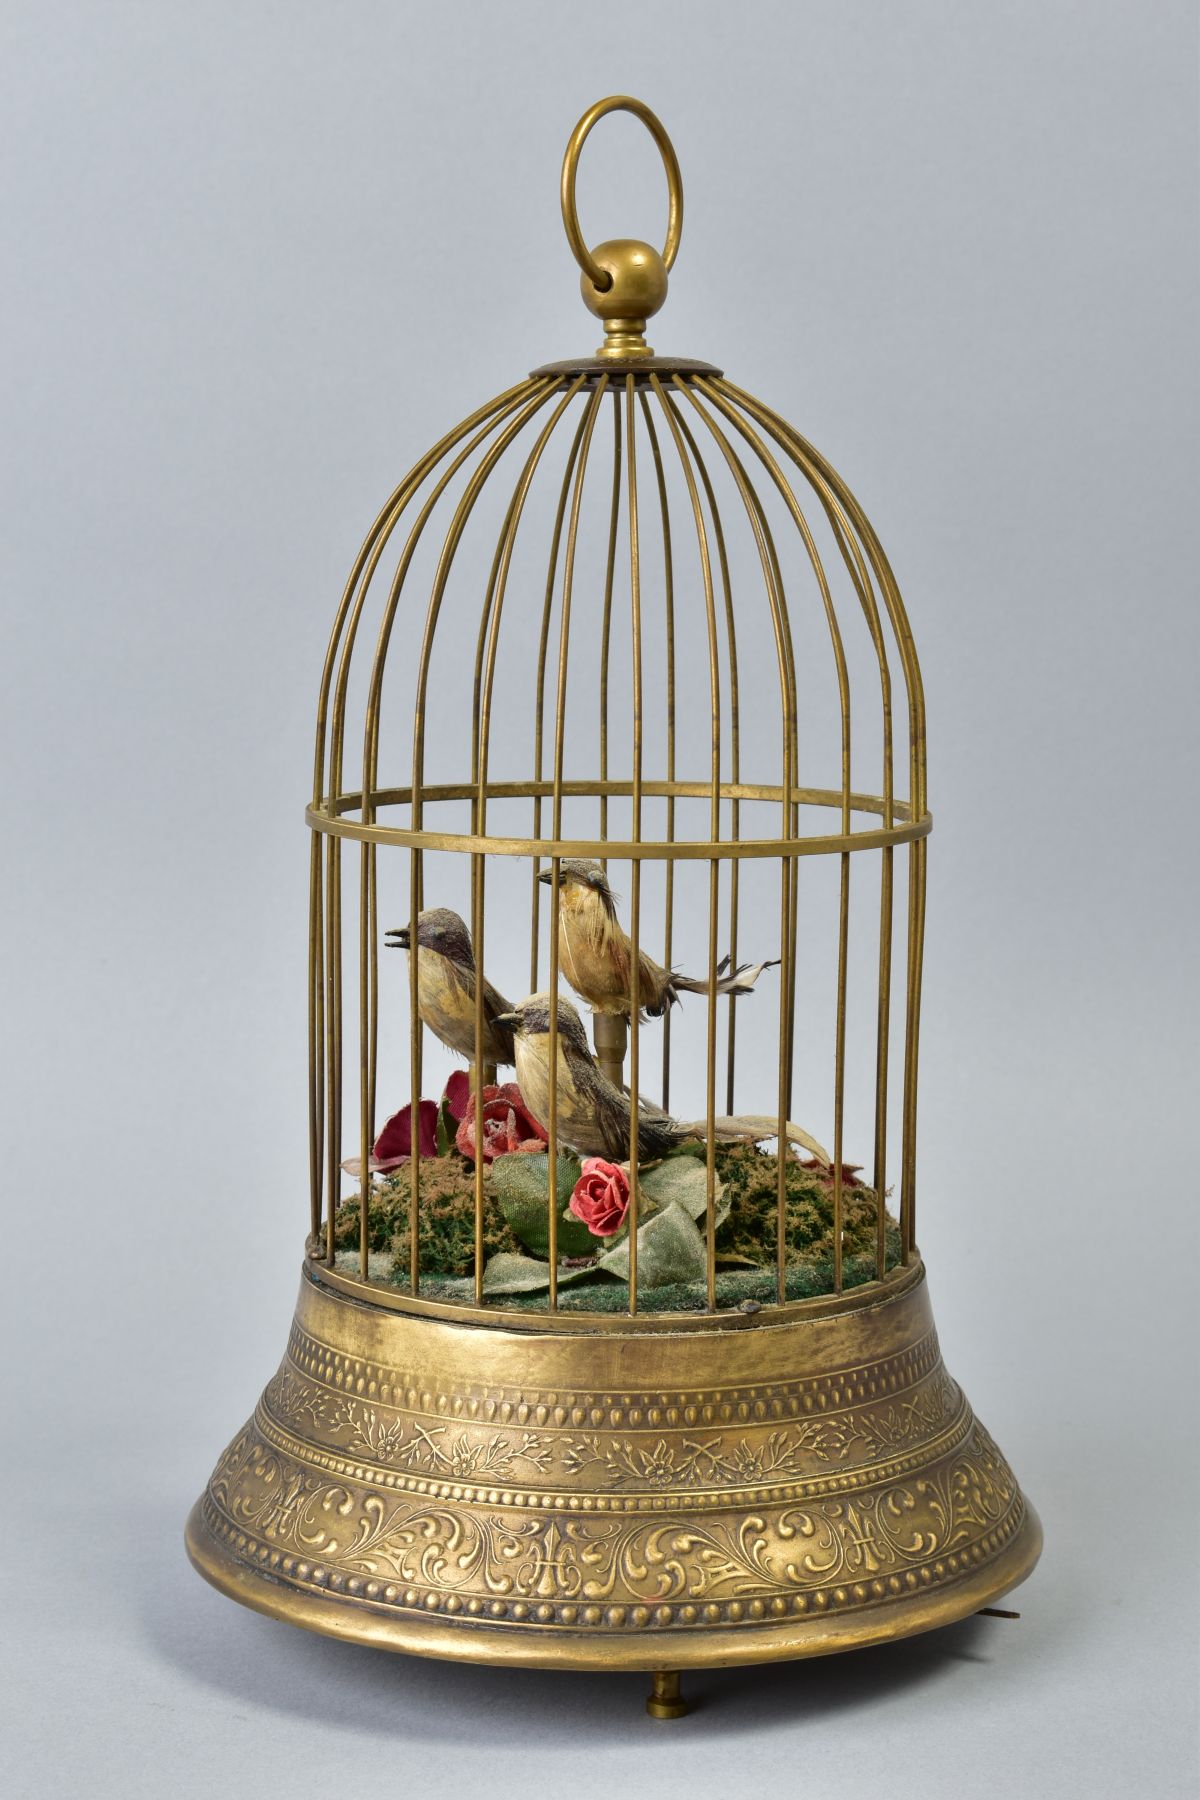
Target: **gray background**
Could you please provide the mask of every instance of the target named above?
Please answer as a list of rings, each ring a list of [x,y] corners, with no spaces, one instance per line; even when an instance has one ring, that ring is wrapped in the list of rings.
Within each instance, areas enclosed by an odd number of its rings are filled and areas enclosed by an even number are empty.
[[[1186,4],[608,5],[9,5],[0,21],[4,239],[6,947],[8,1217],[4,1702],[10,1791],[28,1796],[315,1792],[337,1782],[417,1794],[654,1791],[664,1794],[1191,1795],[1196,1785],[1195,1309],[1196,19]],[[1015,1625],[977,1619],[926,1640],[823,1664],[695,1678],[696,1714],[668,1728],[642,1718],[640,1679],[486,1673],[355,1651],[258,1619],[209,1591],[184,1565],[181,1524],[214,1459],[279,1359],[294,1293],[303,1173],[304,797],[315,681],[336,593],[374,509],[423,445],[533,362],[593,345],[557,220],[557,166],[568,129],[590,100],[620,88],[643,94],[674,134],[689,191],[684,246],[656,344],[721,360],[831,454],[866,504],[904,586],[927,676],[933,813],[922,1097],[922,1235],[946,1357],[1043,1513],[1048,1549]],[[595,142],[581,196],[589,236],[660,232],[661,178],[635,127],[613,122]]]

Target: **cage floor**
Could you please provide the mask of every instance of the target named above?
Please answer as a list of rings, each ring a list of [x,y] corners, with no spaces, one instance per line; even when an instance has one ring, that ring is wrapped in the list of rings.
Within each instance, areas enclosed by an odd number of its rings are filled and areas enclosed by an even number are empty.
[[[772,1268],[717,1270],[716,1303],[719,1311],[772,1304],[777,1300],[777,1276]],[[570,1312],[622,1313],[628,1311],[629,1291],[625,1282],[604,1277],[559,1288],[558,1310]],[[642,1313],[707,1311],[707,1286],[703,1280],[639,1289],[638,1304]],[[790,1301],[814,1297],[835,1291],[832,1262],[793,1265],[786,1270],[785,1298]],[[474,1278],[426,1274],[420,1281],[420,1295],[427,1299],[473,1305],[475,1301]],[[396,1281],[397,1259],[391,1252],[370,1252],[367,1277],[392,1291],[409,1292],[407,1265],[401,1262],[402,1278]],[[876,1257],[860,1255],[844,1259],[843,1286],[847,1290],[877,1278]],[[546,1291],[527,1294],[508,1294],[488,1304],[530,1312],[547,1311]],[[886,1269],[896,1268],[900,1259],[899,1226],[888,1216]],[[343,1249],[336,1254],[336,1269],[348,1275],[360,1274],[360,1254]]]

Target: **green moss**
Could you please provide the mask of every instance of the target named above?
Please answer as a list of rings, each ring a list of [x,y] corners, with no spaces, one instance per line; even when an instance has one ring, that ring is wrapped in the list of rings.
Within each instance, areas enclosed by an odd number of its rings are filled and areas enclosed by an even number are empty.
[[[454,1154],[421,1162],[418,1212],[421,1271],[443,1276],[464,1277],[474,1274],[475,1224],[475,1181],[473,1165]],[[411,1178],[409,1166],[398,1168],[373,1186],[368,1207],[368,1245],[370,1252],[391,1252],[394,1258],[395,1274],[392,1278],[406,1286],[409,1261],[409,1209]],[[522,1248],[505,1223],[492,1188],[490,1170],[485,1169],[484,1261],[498,1251],[519,1252]],[[357,1196],[340,1206],[335,1218],[335,1243],[339,1251],[357,1252],[360,1243],[359,1204]]]
[[[745,1257],[755,1262],[775,1261],[778,1179],[777,1156],[745,1143],[718,1146],[715,1156],[716,1170],[731,1203],[729,1216],[716,1234],[717,1257]],[[789,1265],[832,1265],[834,1238],[834,1182],[832,1172],[790,1156],[785,1161],[786,1225],[786,1260]],[[860,1255],[874,1257],[876,1242],[876,1196],[874,1190],[847,1174],[842,1181],[843,1262]],[[888,1267],[899,1255],[898,1238],[894,1254],[888,1252]]]

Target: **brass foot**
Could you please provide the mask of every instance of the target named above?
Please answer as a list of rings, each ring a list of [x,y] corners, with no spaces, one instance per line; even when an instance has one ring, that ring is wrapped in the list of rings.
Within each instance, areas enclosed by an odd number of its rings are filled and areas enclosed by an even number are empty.
[[[690,1710],[681,1694],[679,1671],[655,1671],[652,1676],[652,1690],[646,1701],[646,1711],[651,1717],[659,1719],[671,1719],[683,1716]]]

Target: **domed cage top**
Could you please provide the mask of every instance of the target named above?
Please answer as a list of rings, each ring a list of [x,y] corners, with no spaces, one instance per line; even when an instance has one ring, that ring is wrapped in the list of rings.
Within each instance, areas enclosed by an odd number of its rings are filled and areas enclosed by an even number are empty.
[[[706,363],[654,356],[643,332],[663,300],[683,218],[678,165],[659,122],[641,103],[618,96],[590,109],[571,138],[563,171],[563,219],[606,341],[595,356],[540,368],[457,426],[416,465],[380,512],[349,575],[322,674],[311,807],[310,1064],[311,1220],[297,1308],[282,1365],[219,1461],[187,1524],[188,1554],[216,1587],[265,1613],[359,1642],[446,1658],[652,1673],[651,1714],[681,1713],[680,1670],[821,1654],[926,1630],[986,1606],[1030,1573],[1041,1529],[1004,1458],[943,1365],[915,1234],[917,1073],[928,819],[921,678],[897,582],[861,507],[822,456],[778,415]],[[652,130],[667,167],[671,211],[664,254],[629,239],[587,248],[574,211],[574,166],[591,125],[615,107],[631,110]]]
[[[579,1227],[563,1204],[560,1155],[596,1156],[628,1171],[628,1204],[605,1272],[627,1280],[627,1311],[714,1312],[724,1299],[718,1169],[722,1134],[775,1142],[770,1298],[777,1304],[903,1275],[915,1255],[916,1092],[927,832],[924,709],[919,666],[898,585],[862,508],[824,457],[772,410],[705,363],[656,357],[644,343],[645,316],[662,302],[683,216],[675,155],[653,115],[622,99],[652,126],[667,162],[672,209],[665,254],[624,240],[586,251],[574,210],[574,163],[603,102],[581,121],[564,162],[563,210],[588,304],[606,320],[606,342],[594,358],[543,367],[469,416],[414,466],[379,514],[354,564],[338,609],[321,682],[312,806],[310,1009],[311,1260],[331,1283],[395,1305],[581,1312]],[[548,1146],[540,1279],[488,1257],[498,1159],[475,1156],[473,1211],[457,1274],[430,1270],[423,1197],[439,1170],[421,1133],[423,1089],[458,1056],[471,1065],[467,1122],[442,1114],[460,1141],[500,1150],[508,1112]],[[701,1149],[704,1178],[688,1195],[704,1250],[703,1291],[661,1280],[666,1227],[647,1237],[646,1166],[662,1156],[664,1113]],[[831,1215],[821,1259],[794,1281],[789,1169],[802,1153]],[[373,1216],[372,1181],[404,1184],[403,1230]],[[607,1101],[563,1103],[560,1076],[605,1081]],[[521,992],[544,999],[530,1031],[510,1015]],[[594,1052],[578,1045],[580,999],[593,1007]],[[407,980],[379,953],[384,945],[409,946]],[[845,1253],[849,1184],[855,1207],[854,1254]],[[752,985],[742,952],[773,966]],[[382,1115],[399,1115],[400,1138],[381,1139]],[[517,1061],[517,1083],[498,1084],[498,1064]],[[343,1196],[346,1166],[369,1197]],[[817,859],[837,877],[805,882]],[[761,1051],[743,1075],[748,1032]],[[353,899],[345,906],[347,839]],[[671,980],[683,953],[693,974]]]

